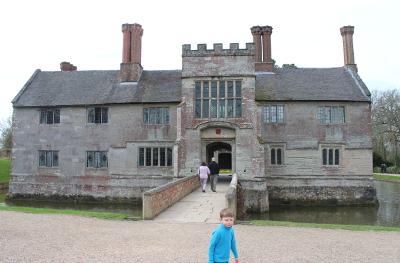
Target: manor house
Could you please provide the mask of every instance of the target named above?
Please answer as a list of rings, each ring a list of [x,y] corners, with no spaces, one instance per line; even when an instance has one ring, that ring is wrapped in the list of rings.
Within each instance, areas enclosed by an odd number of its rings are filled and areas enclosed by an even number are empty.
[[[238,44],[231,44],[226,50],[221,43],[208,48],[205,44],[182,46],[182,70],[144,70],[141,64],[141,54],[143,30],[140,24],[122,24],[123,41],[122,62],[119,70],[98,70],[80,71],[69,62],[61,62],[61,71],[53,72],[37,69],[13,100],[13,142],[11,179],[8,198],[13,199],[27,198],[127,202],[141,200],[143,192],[182,177],[195,175],[202,161],[209,162],[214,156],[222,168],[235,173],[244,190],[248,209],[256,211],[267,211],[269,205],[321,204],[326,205],[375,205],[377,201],[372,175],[372,158],[370,93],[358,74],[354,59],[353,44],[354,27],[346,26],[339,29],[343,40],[344,66],[328,68],[277,68],[271,55],[272,26],[255,26],[250,29],[253,41],[241,49]]]

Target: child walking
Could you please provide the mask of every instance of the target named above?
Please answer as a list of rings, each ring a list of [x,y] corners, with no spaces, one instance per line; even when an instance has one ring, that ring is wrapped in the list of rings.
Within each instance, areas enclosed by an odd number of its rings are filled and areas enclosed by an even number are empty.
[[[213,232],[210,242],[208,253],[208,263],[228,263],[230,256],[230,252],[231,250],[235,258],[235,262],[238,263],[239,261],[238,254],[236,246],[236,241],[233,228],[232,227],[234,223],[234,213],[230,208],[226,208],[220,211],[220,219],[221,223],[219,227]]]

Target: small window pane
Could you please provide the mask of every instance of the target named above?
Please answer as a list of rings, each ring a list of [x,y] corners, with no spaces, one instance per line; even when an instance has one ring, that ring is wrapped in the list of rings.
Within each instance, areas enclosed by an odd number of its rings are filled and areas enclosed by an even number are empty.
[[[160,166],[165,166],[166,162],[166,157],[165,148],[160,148]]]
[[[153,166],[158,166],[158,148],[153,148]]]
[[[323,149],[322,153],[323,165],[327,165],[327,149]]]
[[[329,107],[325,107],[325,123],[331,123],[331,108]]]
[[[144,148],[139,148],[139,166],[144,166],[145,155],[144,152]]]
[[[47,110],[46,123],[49,124],[53,124],[53,110],[49,109]]]
[[[269,123],[270,121],[270,108],[269,106],[265,106],[264,109],[264,121],[265,123]]]
[[[283,123],[284,121],[284,113],[283,106],[278,106],[277,109],[278,113],[277,111],[277,122],[279,123]]]
[[[270,111],[271,123],[276,123],[277,121],[277,106],[270,106]]]
[[[334,158],[333,153],[333,149],[329,149],[329,165],[333,165],[333,156]]]
[[[340,123],[345,123],[345,108],[346,107],[342,106],[340,108]]]
[[[87,167],[94,167],[94,152],[90,151],[88,152],[87,153]]]
[[[167,166],[172,166],[173,156],[172,152],[172,148],[167,148]]]
[[[225,118],[225,109],[226,111],[225,106],[225,100],[219,100],[219,105],[220,103],[219,110],[220,118]]]
[[[108,108],[100,108],[102,109],[101,114],[101,123],[108,123]]]
[[[156,108],[152,107],[150,109],[150,113],[149,124],[155,124],[156,118]]]
[[[339,119],[338,118],[338,107],[332,107],[332,123],[338,123]]]
[[[208,98],[209,96],[209,82],[203,82],[203,98]]]
[[[212,100],[211,103],[211,118],[217,118],[217,100]]]
[[[143,108],[143,124],[148,124],[149,122],[148,112],[148,108]]]
[[[156,124],[162,124],[162,109],[161,107],[157,107],[156,112]]]
[[[58,151],[53,151],[53,155],[52,164],[53,167],[58,167],[59,165],[58,163],[59,159],[58,155]]]
[[[235,82],[236,86],[236,97],[242,97],[242,89],[241,85],[242,83],[241,81],[237,81]]]
[[[233,100],[228,100],[227,112],[227,116],[228,118],[232,118],[234,117],[233,114]]]
[[[60,123],[60,109],[54,109],[54,123]]]
[[[169,124],[169,108],[163,108],[164,117],[163,118],[164,124]]]
[[[323,107],[318,107],[318,122],[319,124],[323,124],[324,123],[323,112]]]
[[[151,148],[146,148],[146,166],[151,166]]]
[[[219,84],[219,97],[221,98],[225,98],[225,83],[224,81],[220,81]]]
[[[212,98],[216,98],[217,96],[217,83],[218,82],[215,81],[211,82],[211,96]]]
[[[204,100],[203,103],[203,118],[208,118],[209,116],[209,100]]]
[[[273,149],[271,149],[271,164],[274,165],[276,164],[276,151],[273,147]]]
[[[95,109],[93,108],[89,108],[88,111],[88,123],[95,123]]]
[[[195,118],[201,118],[201,100],[196,100],[195,103]]]
[[[39,151],[39,166],[46,166],[46,151]]]
[[[236,118],[241,118],[242,116],[242,101],[241,99],[237,99],[236,102]]]
[[[227,82],[228,88],[228,97],[233,97],[234,92],[233,89],[233,81],[229,81]]]
[[[339,165],[340,156],[339,155],[339,149],[335,149],[335,165]]]
[[[107,152],[100,152],[99,156],[100,158],[100,162],[98,163],[100,163],[99,167],[108,167],[108,156]]]
[[[201,98],[201,82],[196,82],[195,85],[195,98]]]
[[[282,165],[282,151],[279,147],[277,150],[277,165]]]

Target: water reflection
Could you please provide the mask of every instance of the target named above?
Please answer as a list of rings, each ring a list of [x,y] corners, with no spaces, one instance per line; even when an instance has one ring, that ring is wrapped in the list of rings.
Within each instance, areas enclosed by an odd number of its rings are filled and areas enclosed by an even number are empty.
[[[97,203],[84,203],[62,202],[42,201],[20,200],[5,200],[5,197],[8,191],[9,190],[0,190],[0,206],[20,206],[25,207],[44,208],[61,209],[65,210],[67,209],[81,211],[102,212],[106,212],[126,214],[132,215],[134,217],[138,217],[142,216],[142,208],[141,204],[119,204]]]
[[[400,183],[395,183],[379,181],[375,181],[378,199],[380,204],[379,207],[348,207],[344,206],[332,207],[283,207],[279,206],[271,207],[269,213],[249,213],[247,219],[248,220],[262,220],[283,221],[309,223],[337,224],[356,225],[364,225],[381,226],[400,227]]]
[[[379,203],[379,207],[348,207],[344,206],[334,207],[270,207],[270,212],[266,213],[249,213],[247,220],[265,220],[330,224],[372,225],[379,226],[400,227],[400,183],[395,183],[379,181],[375,181]],[[90,203],[76,203],[33,201],[5,201],[5,196],[8,190],[0,190],[0,206],[19,206],[43,208],[68,209],[84,211],[107,212],[128,214],[134,216],[142,216],[142,209],[141,205],[112,204]]]

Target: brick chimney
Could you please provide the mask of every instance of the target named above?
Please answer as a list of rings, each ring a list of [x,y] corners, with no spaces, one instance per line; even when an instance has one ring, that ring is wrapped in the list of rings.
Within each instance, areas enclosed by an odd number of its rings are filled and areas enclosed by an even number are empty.
[[[255,71],[273,72],[274,67],[274,62],[271,56],[271,41],[272,27],[268,26],[262,26],[264,27],[257,26],[251,27],[251,32],[253,36],[253,41],[255,44]]]
[[[66,61],[60,63],[60,67],[61,71],[77,71],[77,66],[75,66],[69,62],[64,62]]]
[[[340,31],[342,36],[343,43],[344,59],[344,65],[350,67],[356,71],[357,71],[357,66],[355,63],[354,55],[353,42],[354,26],[345,26],[341,28],[340,27]]]
[[[121,82],[137,82],[139,79],[143,69],[141,65],[141,51],[143,30],[141,24],[122,24],[123,42],[123,48],[121,68],[120,70]]]

